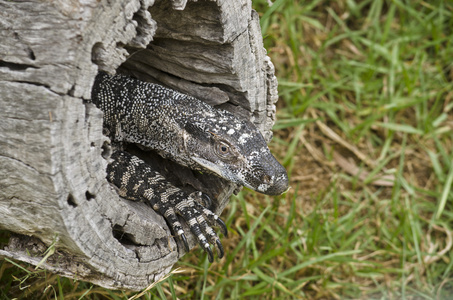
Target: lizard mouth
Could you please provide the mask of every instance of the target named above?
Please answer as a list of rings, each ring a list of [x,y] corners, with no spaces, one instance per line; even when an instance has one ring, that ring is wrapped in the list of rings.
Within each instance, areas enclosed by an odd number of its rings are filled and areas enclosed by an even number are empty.
[[[286,174],[286,173],[275,178],[272,184],[260,184],[256,190],[267,195],[274,195],[272,196],[280,195],[288,191],[290,187],[289,188],[288,178]]]
[[[290,187],[289,186],[289,182],[287,174],[285,169],[282,166],[281,169],[273,170],[274,175],[271,176],[267,175],[263,176],[268,180],[259,179],[255,176],[251,181],[255,182],[255,184],[249,183],[246,180],[241,183],[246,187],[261,193],[268,195],[275,196],[280,195],[288,191]]]
[[[205,169],[210,171],[225,179],[235,183],[238,183],[244,185],[243,181],[240,180],[230,171],[220,167],[220,166],[208,160],[198,157],[192,156],[191,158],[201,166]]]
[[[248,188],[261,193],[268,195],[279,195],[286,192],[289,188],[288,176],[285,169],[281,166],[275,170],[272,171],[273,175],[267,177],[266,181],[253,176],[250,181],[246,180],[244,175],[241,176],[232,172],[231,171],[209,161],[205,159],[197,157],[192,157],[192,159],[204,168],[212,172],[225,179],[235,183],[240,184]]]

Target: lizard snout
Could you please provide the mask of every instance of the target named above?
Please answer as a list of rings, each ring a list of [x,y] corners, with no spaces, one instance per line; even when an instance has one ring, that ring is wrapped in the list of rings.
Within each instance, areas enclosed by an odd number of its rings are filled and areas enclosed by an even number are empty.
[[[262,193],[269,195],[279,195],[285,192],[289,189],[289,182],[286,170],[283,166],[279,165],[279,168],[275,170],[273,176],[265,175],[264,175],[262,179],[263,185],[267,185],[267,187]]]
[[[289,182],[286,170],[272,155],[266,160],[267,164],[259,166],[255,166],[255,178],[260,180],[254,183],[249,181],[250,185],[255,187],[253,189],[264,194],[271,195],[279,195],[287,191],[289,187]]]

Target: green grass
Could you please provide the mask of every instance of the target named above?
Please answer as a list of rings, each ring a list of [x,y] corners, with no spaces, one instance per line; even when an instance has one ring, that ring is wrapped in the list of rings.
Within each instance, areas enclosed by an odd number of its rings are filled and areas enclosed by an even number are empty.
[[[179,263],[183,273],[173,275],[146,293],[143,299],[371,299],[446,299],[453,294],[453,194],[451,189],[453,180],[453,5],[451,1],[351,0],[329,1],[309,0],[305,1],[276,0],[271,8],[265,0],[257,0],[252,3],[260,14],[265,46],[275,65],[279,82],[280,97],[275,135],[271,148],[289,171],[292,189],[281,197],[268,197],[245,190],[232,200],[222,216],[226,220],[231,234],[223,243],[226,249],[226,258],[209,265],[206,258],[199,260],[201,250],[195,250]],[[47,283],[36,289],[49,298],[68,299],[84,296],[88,299],[125,299],[135,294],[103,289],[48,274],[44,276]],[[33,285],[33,279],[19,280],[31,275],[5,260],[0,267],[0,298],[20,297],[20,286]],[[12,291],[12,296],[4,294],[6,290]]]

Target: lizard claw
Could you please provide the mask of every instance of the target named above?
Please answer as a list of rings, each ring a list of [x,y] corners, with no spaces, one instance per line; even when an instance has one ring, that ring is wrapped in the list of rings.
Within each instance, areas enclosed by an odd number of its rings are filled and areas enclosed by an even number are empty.
[[[202,205],[206,208],[211,209],[212,205],[212,201],[210,197],[207,194],[200,192],[201,196],[200,198],[202,198],[199,200],[203,201],[203,204]]]
[[[222,219],[220,217],[216,216],[216,221],[225,237],[228,237],[228,231],[226,225]]]
[[[184,233],[183,232],[180,236],[181,239],[183,243],[185,251],[187,252],[191,251],[190,250],[187,239]]]
[[[208,243],[206,243],[203,248],[204,248],[205,251],[208,255],[208,259],[211,264],[214,260],[214,256],[212,251],[211,248],[210,248]]]
[[[217,239],[216,242],[217,247],[218,255],[219,258],[223,258],[224,254],[224,250],[222,245],[220,241],[220,240]]]

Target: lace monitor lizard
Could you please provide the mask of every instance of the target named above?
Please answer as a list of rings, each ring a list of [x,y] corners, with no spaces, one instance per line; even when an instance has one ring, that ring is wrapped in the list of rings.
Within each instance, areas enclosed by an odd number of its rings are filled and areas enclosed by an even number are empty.
[[[285,169],[271,154],[264,139],[259,131],[251,122],[239,119],[225,110],[216,109],[200,100],[159,85],[145,82],[123,75],[111,75],[101,72],[97,75],[92,91],[92,101],[104,114],[104,131],[111,140],[114,150],[110,158],[107,169],[107,180],[116,186],[120,196],[133,201],[144,201],[165,218],[173,232],[181,239],[187,252],[189,251],[186,235],[177,217],[178,214],[188,225],[200,245],[208,254],[209,261],[213,262],[213,254],[209,244],[216,245],[219,258],[223,257],[224,251],[219,238],[211,226],[218,225],[226,237],[227,231],[224,222],[201,203],[209,203],[209,197],[201,192],[188,193],[170,183],[160,174],[136,156],[130,154],[122,149],[121,145],[125,143],[134,143],[145,149],[152,149],[165,158],[195,170],[212,173],[230,181],[268,195],[278,195],[288,190],[288,177]]]

